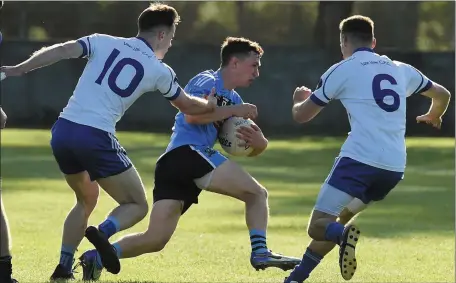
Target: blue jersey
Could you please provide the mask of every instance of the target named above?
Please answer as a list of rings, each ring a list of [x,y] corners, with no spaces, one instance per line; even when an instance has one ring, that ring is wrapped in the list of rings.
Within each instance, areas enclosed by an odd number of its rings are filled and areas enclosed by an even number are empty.
[[[166,150],[166,152],[183,145],[208,146],[213,147],[217,140],[218,130],[216,123],[204,124],[190,124],[185,121],[184,113],[180,112],[176,115],[174,125],[172,129],[173,133],[169,144]],[[215,98],[216,96],[218,106],[232,105],[237,104],[242,104],[243,102],[238,93],[234,90],[225,89],[220,71],[207,70],[198,74],[189,81],[185,88],[185,92],[192,96],[205,97],[209,95],[211,91],[211,89],[215,87],[216,91]]]

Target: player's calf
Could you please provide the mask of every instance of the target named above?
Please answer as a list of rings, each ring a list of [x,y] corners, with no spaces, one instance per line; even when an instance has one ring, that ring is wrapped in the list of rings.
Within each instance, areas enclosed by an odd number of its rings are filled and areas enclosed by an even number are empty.
[[[98,228],[93,226],[87,228],[85,232],[85,236],[94,246],[98,252],[101,258],[102,264],[109,272],[115,274],[119,273],[121,268],[119,259],[117,254],[117,250],[109,243],[109,238],[116,233],[132,226],[141,220],[147,215],[148,207],[144,187],[138,173],[134,167],[130,168],[119,174],[97,180],[100,185],[111,197],[119,203],[119,206],[112,211],[106,220],[101,223]]]
[[[227,160],[202,179],[210,177],[207,187],[201,189],[237,198],[245,203],[246,220],[250,238],[252,250],[250,262],[254,268],[258,270],[270,267],[276,267],[285,270],[291,269],[300,262],[300,259],[273,253],[268,249],[266,235],[267,225],[269,213],[267,190],[258,182],[237,164],[233,161]],[[198,183],[202,180],[197,180]]]
[[[78,173],[65,175],[65,178],[68,184],[75,194],[77,202],[65,219],[62,238],[59,263],[51,277],[52,280],[72,278],[72,267],[74,260],[74,255],[76,250],[83,238],[85,229],[86,229],[88,220],[97,203],[99,192],[98,184],[96,182],[92,182],[87,172],[85,171]]]
[[[164,248],[171,238],[176,228],[182,212],[182,204],[180,200],[164,199],[154,203],[150,216],[149,226],[145,232],[125,236],[116,243],[121,251],[121,258],[126,258],[135,257],[147,253],[158,252]]]
[[[312,240],[309,245],[304,254],[301,262],[285,280],[284,283],[296,282],[300,283],[305,281],[309,277],[311,273],[319,264],[323,259],[336,245],[335,243],[327,241],[318,241]],[[360,206],[359,200],[355,199],[340,213],[337,222],[345,225],[351,222],[354,218],[355,214],[361,211],[365,206],[365,205]],[[352,212],[350,209],[357,212]]]
[[[164,199],[155,203],[151,212],[149,225],[147,231],[142,233],[137,233],[125,236],[111,246],[95,227],[89,227],[87,236],[97,249],[94,254],[90,251],[84,253],[80,260],[84,267],[84,260],[87,266],[86,271],[87,277],[93,277],[95,267],[95,273],[99,278],[98,271],[105,267],[109,273],[118,274],[120,270],[119,258],[129,258],[138,256],[147,253],[157,252],[163,249],[169,241],[177,226],[181,213],[182,205],[180,200]]]
[[[143,219],[148,214],[148,206],[144,186],[138,173],[134,167],[130,167],[129,169],[119,174],[96,180],[100,185],[119,205],[111,212],[106,220],[98,226],[98,230],[103,233],[106,237],[108,239],[116,233],[131,227]]]

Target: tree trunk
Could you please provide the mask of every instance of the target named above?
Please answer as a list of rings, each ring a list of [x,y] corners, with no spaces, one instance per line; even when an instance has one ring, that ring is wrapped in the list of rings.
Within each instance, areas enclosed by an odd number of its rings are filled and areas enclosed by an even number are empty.
[[[315,46],[321,48],[329,50],[337,50],[340,42],[339,31],[339,24],[341,20],[350,16],[352,11],[353,5],[353,1],[346,1],[342,2],[336,1],[320,1],[319,3],[317,20],[315,24],[314,31]]]

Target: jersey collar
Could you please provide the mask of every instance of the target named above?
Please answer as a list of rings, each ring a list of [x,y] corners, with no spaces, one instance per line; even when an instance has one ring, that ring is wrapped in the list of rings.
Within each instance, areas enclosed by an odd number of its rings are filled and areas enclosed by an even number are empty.
[[[216,78],[217,76],[216,83],[216,89],[219,89],[225,91],[229,91],[225,89],[224,86],[223,78],[221,73],[221,69],[218,69],[216,72]]]
[[[152,51],[153,53],[154,51],[152,47],[144,38],[137,36],[136,38],[140,40],[149,47]]]
[[[365,47],[361,47],[356,49],[352,52],[354,53],[360,51],[366,51],[374,53],[374,50],[370,48]]]

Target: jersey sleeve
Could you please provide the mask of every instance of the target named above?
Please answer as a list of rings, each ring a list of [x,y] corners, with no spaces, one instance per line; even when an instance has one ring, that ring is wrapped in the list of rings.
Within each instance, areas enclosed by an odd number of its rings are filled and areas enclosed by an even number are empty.
[[[337,98],[342,89],[342,87],[347,78],[346,74],[341,66],[350,60],[346,60],[332,66],[322,75],[316,88],[312,94],[311,93],[310,99],[316,104],[320,106],[325,106],[332,100]]]
[[[77,42],[81,45],[83,49],[83,53],[81,54],[80,58],[85,58],[90,59],[95,53],[98,34],[93,34],[91,35],[82,37],[77,40]]]
[[[411,96],[412,95],[419,94],[428,90],[432,87],[433,83],[430,79],[423,74],[419,70],[408,64],[404,64],[402,63],[401,65],[404,71],[404,74],[406,78],[407,84],[406,91],[407,89],[407,97]]]
[[[212,88],[215,87],[215,78],[211,75],[207,73],[201,73],[196,76],[192,79],[190,81],[185,88],[185,91],[190,95],[204,98],[202,97],[208,96],[211,92]]]
[[[173,100],[177,98],[181,92],[181,88],[178,82],[178,79],[173,69],[164,63],[160,63],[160,74],[157,81],[157,89],[162,93],[165,98],[169,100]]]

